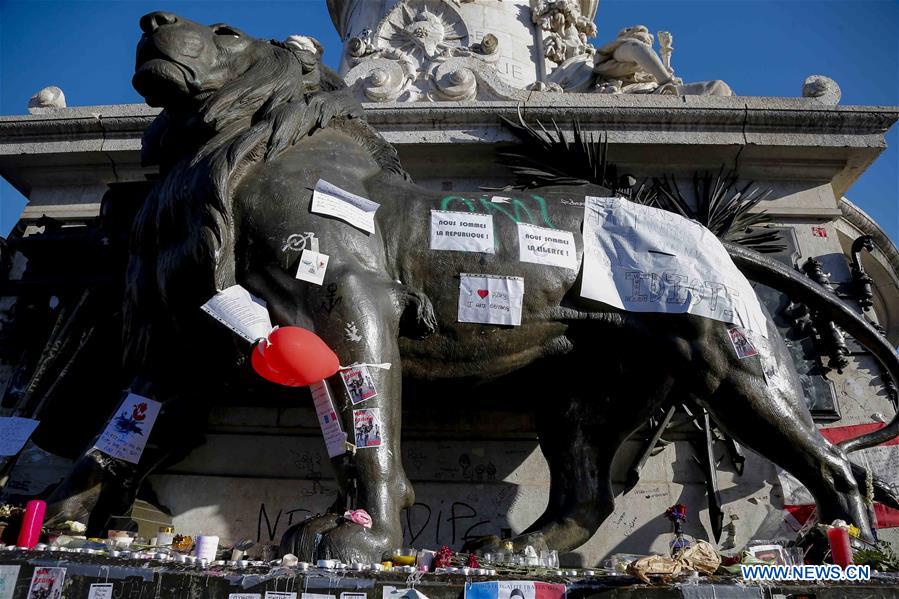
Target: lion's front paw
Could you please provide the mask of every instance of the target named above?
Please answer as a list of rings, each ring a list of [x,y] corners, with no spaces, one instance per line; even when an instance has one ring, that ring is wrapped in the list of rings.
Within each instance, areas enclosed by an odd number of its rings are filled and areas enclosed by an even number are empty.
[[[319,559],[336,559],[346,563],[381,563],[384,552],[402,545],[402,536],[400,531],[388,531],[376,526],[369,529],[348,521],[338,514],[326,514],[321,516],[312,517],[289,528],[282,537],[281,546],[282,554],[291,553],[303,560],[313,562]]]

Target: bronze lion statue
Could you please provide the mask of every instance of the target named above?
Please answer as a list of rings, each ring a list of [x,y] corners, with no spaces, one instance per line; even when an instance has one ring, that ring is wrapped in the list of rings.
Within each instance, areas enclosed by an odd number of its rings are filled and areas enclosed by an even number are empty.
[[[513,544],[571,550],[586,542],[614,508],[609,466],[621,443],[665,401],[688,397],[706,409],[725,432],[795,475],[813,492],[823,520],[846,519],[872,537],[866,502],[845,451],[822,438],[813,422],[785,344],[769,319],[767,340],[759,339],[759,356],[739,360],[724,323],[687,314],[629,313],[580,297],[581,271],[517,261],[515,218],[495,218],[496,253],[429,251],[429,211],[448,208],[440,195],[411,183],[391,146],[360,117],[362,112],[337,76],[321,64],[321,50],[313,39],[264,42],[227,25],[204,26],[173,14],[157,12],[143,16],[133,85],[151,105],[165,108],[144,136],[143,159],[160,165],[161,177],[141,208],[132,232],[127,284],[125,336],[133,391],[160,400],[164,406],[138,466],[88,450],[50,500],[55,518],[87,520],[95,533],[111,514],[129,504],[141,479],[189,445],[187,428],[202,424],[202,408],[221,387],[252,384],[244,361],[251,348],[198,309],[218,291],[238,283],[266,302],[274,324],[302,326],[317,333],[338,355],[341,363],[392,363],[392,368],[371,371],[378,393],[364,407],[380,408],[382,444],[332,459],[340,491],[331,514],[311,518],[288,531],[282,547],[303,557],[379,562],[383,550],[402,545],[401,512],[413,504],[414,493],[400,459],[402,380],[469,388],[493,380],[522,396],[543,394],[536,404],[539,441],[552,473],[548,508]],[[894,378],[899,374],[895,352],[855,311],[813,282],[748,249],[726,245],[735,263],[751,278],[778,287],[827,314],[876,354]],[[458,322],[459,273],[521,276],[526,280],[520,327]],[[580,184],[540,189],[541,209],[525,212],[540,224],[573,233],[581,261],[584,195],[610,196],[608,189]],[[372,234],[310,210],[314,186],[321,179],[379,204]],[[292,235],[312,231],[330,258],[323,287],[294,278],[300,254],[287,248]],[[352,430],[353,407],[337,375],[330,384],[345,430]],[[897,423],[851,442],[852,449],[873,445],[897,434]],[[367,509],[373,521],[370,530],[339,518],[347,506]]]

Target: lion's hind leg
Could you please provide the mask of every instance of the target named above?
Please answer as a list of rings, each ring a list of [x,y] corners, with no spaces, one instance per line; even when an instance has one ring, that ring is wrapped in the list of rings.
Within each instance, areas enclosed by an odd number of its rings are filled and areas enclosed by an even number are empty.
[[[706,355],[706,364],[697,366],[707,372],[707,380],[721,381],[711,394],[695,393],[696,400],[707,409],[722,428],[742,443],[794,475],[814,496],[821,519],[827,522],[837,519],[843,519],[858,526],[866,538],[872,538],[867,510],[850,463],[844,451],[828,442],[818,431],[807,408],[799,381],[783,343],[772,330],[769,340],[759,339],[759,356],[741,359],[737,357],[728,339],[726,327],[717,327],[706,345],[710,353]],[[761,360],[764,360],[767,376],[763,374]]]

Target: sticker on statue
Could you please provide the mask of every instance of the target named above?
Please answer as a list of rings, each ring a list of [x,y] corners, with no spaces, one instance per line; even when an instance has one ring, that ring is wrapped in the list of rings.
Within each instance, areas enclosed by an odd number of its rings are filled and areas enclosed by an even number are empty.
[[[322,285],[329,259],[328,255],[307,249],[302,252],[295,278],[312,283],[316,285]]]
[[[353,410],[353,420],[354,426],[355,444],[358,449],[373,447],[379,447],[382,443],[382,429],[379,408],[366,408],[362,409]]]
[[[740,327],[729,327],[728,333],[733,346],[738,358],[743,359],[758,355],[758,352],[750,340],[748,332]]]
[[[346,434],[342,428],[339,416],[336,411],[327,381],[320,381],[310,386],[313,402],[329,457],[333,458],[346,452]]]
[[[492,215],[479,214],[475,213],[432,210],[430,226],[430,250],[446,250],[494,254],[493,219]]]
[[[812,226],[811,229],[814,237],[827,238],[828,236],[826,228],[822,226]]]
[[[461,273],[460,278],[460,287],[458,307],[458,322],[520,326],[521,322],[524,291],[524,281],[522,277],[501,276]]]
[[[116,414],[108,423],[104,431],[95,443],[94,448],[99,450],[108,455],[134,464],[138,463],[161,408],[161,403],[134,393],[129,393],[122,403]]]
[[[371,373],[366,365],[359,365],[345,368],[340,371],[340,375],[349,396],[354,405],[377,396],[377,391]]]
[[[374,232],[375,225],[374,218],[376,211],[381,206],[377,203],[342,189],[324,180],[319,179],[314,189],[311,207],[311,212],[337,218],[369,233]]]

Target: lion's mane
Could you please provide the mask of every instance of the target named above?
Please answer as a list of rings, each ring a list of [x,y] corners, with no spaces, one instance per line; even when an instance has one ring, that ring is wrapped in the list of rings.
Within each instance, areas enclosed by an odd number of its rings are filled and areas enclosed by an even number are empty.
[[[217,291],[234,284],[234,253],[236,236],[231,194],[252,164],[273,160],[316,129],[328,126],[339,128],[361,143],[388,174],[407,178],[392,147],[361,118],[362,109],[338,75],[323,65],[316,54],[282,42],[258,40],[252,47],[261,55],[246,72],[232,79],[203,101],[199,109],[188,113],[164,109],[145,132],[142,142],[143,163],[159,165],[163,176],[148,195],[138,213],[132,231],[124,307],[125,363],[133,371],[146,361],[154,361],[154,329],[164,326],[166,337],[180,334],[179,322],[198,315],[197,308]]]

